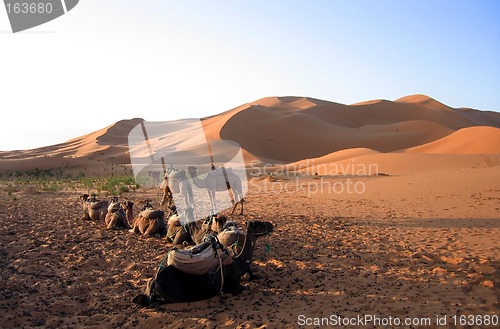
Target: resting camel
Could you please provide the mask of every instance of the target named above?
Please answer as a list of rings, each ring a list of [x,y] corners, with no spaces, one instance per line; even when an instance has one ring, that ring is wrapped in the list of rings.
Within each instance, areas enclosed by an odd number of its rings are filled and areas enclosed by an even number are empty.
[[[239,215],[243,215],[243,206],[244,200],[241,180],[239,176],[233,173],[232,169],[214,169],[209,172],[207,176],[203,179],[198,178],[197,169],[193,166],[189,166],[188,171],[193,180],[194,184],[199,188],[207,188],[209,195],[212,209],[216,210],[216,200],[215,191],[225,191],[231,189],[234,197],[233,205],[234,204],[231,214],[233,214],[238,204],[241,204],[241,210]]]
[[[118,198],[114,197],[111,201],[108,207],[108,212],[105,218],[106,229],[115,229],[122,228],[129,229],[131,228],[130,223],[133,222],[133,202],[127,201],[118,202]]]
[[[134,219],[134,223],[130,232],[143,234],[144,235],[149,235],[151,236],[157,234],[161,236],[166,233],[166,226],[164,220],[164,212],[161,210],[154,210],[150,200],[146,200],[144,205],[141,210],[138,217]]]
[[[254,274],[251,269],[251,264],[256,240],[260,237],[268,234],[272,232],[274,228],[273,224],[270,222],[254,221],[247,222],[247,229],[246,233],[238,229],[232,225],[227,227],[229,228],[221,232],[217,236],[221,244],[225,245],[233,254],[233,258],[239,265],[242,271],[242,274],[249,273],[250,277],[249,280],[257,279],[261,278]]]
[[[148,306],[156,301],[167,303],[190,302],[206,299],[217,295],[222,292],[237,295],[245,288],[240,284],[241,270],[236,262],[232,262],[231,264],[220,267],[213,273],[209,273],[202,275],[186,274],[172,265],[166,267],[160,270],[155,277],[148,281],[144,294],[137,295],[133,300],[133,302],[143,307]]]
[[[207,236],[220,232],[228,219],[224,216],[209,216],[205,221],[194,221],[194,218],[192,208],[189,208],[183,216],[180,216],[176,213],[169,218],[168,223],[167,241],[171,241],[174,245],[181,244],[186,244],[193,243],[198,244],[203,243]]]
[[[168,205],[171,205],[173,200],[173,193],[180,193],[184,201],[184,209],[191,208],[194,204],[194,200],[192,188],[191,184],[187,178],[185,170],[172,170],[169,174],[165,175],[164,188],[163,187],[164,192],[160,205],[164,205],[168,198]]]
[[[190,240],[190,235],[189,233],[191,229],[196,229],[197,226],[194,220],[194,213],[193,208],[189,208],[185,209],[184,213],[180,215],[177,212],[175,206],[173,206],[172,214],[169,218],[167,222],[167,241],[171,242],[175,245],[182,244],[189,244]]]
[[[191,234],[193,240],[195,244],[199,244],[205,241],[209,235],[216,234],[222,231],[227,221],[227,217],[223,215],[214,215],[212,216],[208,216],[206,220],[202,224],[200,230],[196,231]]]
[[[94,193],[90,198],[88,194],[84,194],[79,198],[84,202],[82,203],[83,219],[102,220],[103,222],[108,211],[107,209],[109,204],[109,202],[105,200],[98,200]]]
[[[88,194],[84,194],[79,197],[82,202],[82,219],[86,220],[90,220],[89,213],[89,206],[90,202],[88,200],[89,196]]]

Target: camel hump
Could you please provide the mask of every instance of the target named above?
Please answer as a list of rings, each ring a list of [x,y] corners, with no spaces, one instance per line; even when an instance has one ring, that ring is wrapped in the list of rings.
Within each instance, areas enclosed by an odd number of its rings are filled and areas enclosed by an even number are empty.
[[[186,177],[186,173],[185,170],[178,170],[170,173],[168,177],[171,179],[178,179],[184,177]]]
[[[231,246],[237,242],[238,241],[240,237],[244,237],[246,234],[243,230],[239,230],[234,226],[228,226],[230,227],[226,227],[224,231],[220,232],[217,236],[217,237],[222,244],[226,246]]]
[[[90,203],[89,208],[90,209],[99,209],[103,207],[108,207],[108,202],[104,200],[100,200],[102,201],[98,201]]]
[[[167,265],[172,265],[181,271],[188,274],[203,275],[214,271],[222,264],[223,266],[232,264],[233,260],[226,248],[219,245],[214,249],[214,244],[207,242],[188,249],[172,250],[168,253],[167,261]]]
[[[120,208],[121,210],[121,206],[119,202],[113,203],[115,202],[111,202],[108,207],[108,212],[113,212],[111,213],[117,212]]]
[[[146,209],[147,210],[143,210],[140,214],[140,216],[147,219],[151,219],[162,218],[164,217],[164,213],[162,210],[158,210]]]
[[[215,176],[217,177],[221,176],[224,177],[224,171],[225,170],[226,175],[232,175],[234,174],[232,168],[223,168],[225,169],[223,170],[222,168],[217,168],[217,169],[209,171],[209,175]]]
[[[168,224],[169,226],[173,226],[178,227],[176,226],[181,226],[181,224],[180,219],[178,215],[172,215],[168,220]]]

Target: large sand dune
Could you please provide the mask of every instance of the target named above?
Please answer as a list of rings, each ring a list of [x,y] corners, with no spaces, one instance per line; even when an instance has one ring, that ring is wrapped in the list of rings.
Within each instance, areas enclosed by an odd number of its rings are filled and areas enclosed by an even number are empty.
[[[490,154],[498,153],[498,129],[500,122],[500,113],[467,109],[454,109],[424,95],[412,95],[394,101],[376,100],[347,105],[305,97],[269,97],[245,104],[223,113],[202,119],[205,136],[209,141],[230,140],[240,144],[246,161],[262,165],[267,163],[280,164],[295,163],[317,158],[323,164],[340,160],[334,152],[353,149],[355,156],[358,149],[369,149],[377,152],[388,153],[405,151],[405,153]],[[141,118],[121,121],[102,129],[60,144],[29,150],[0,152],[0,171],[24,170],[66,166],[102,168],[110,165],[128,165],[130,161],[128,142],[128,135],[133,128],[143,121]],[[405,155],[396,155],[372,157],[370,161],[399,158]],[[201,150],[199,145],[192,145],[193,150],[205,157],[209,155],[207,150]],[[107,174],[103,170],[93,170],[97,173]],[[158,138],[158,146],[166,142]],[[412,163],[414,159],[408,156],[408,163]],[[401,165],[407,161],[398,161]],[[192,146],[186,145],[187,150]]]
[[[237,142],[246,150],[258,157],[273,159],[277,162],[290,162],[322,156],[340,150],[354,148],[368,148],[382,152],[390,152],[425,144],[442,138],[461,128],[482,125],[486,122],[495,127],[500,127],[500,114],[493,112],[484,112],[472,110],[454,110],[426,96],[417,95],[407,97],[394,102],[381,100],[355,104],[350,106],[307,98],[289,97],[276,97],[266,98],[250,103],[248,107],[234,114],[221,129],[220,136]]]
[[[471,127],[461,129],[454,133],[441,139],[422,145],[407,149],[406,152],[411,153],[451,154],[500,154],[500,129],[491,127]]]

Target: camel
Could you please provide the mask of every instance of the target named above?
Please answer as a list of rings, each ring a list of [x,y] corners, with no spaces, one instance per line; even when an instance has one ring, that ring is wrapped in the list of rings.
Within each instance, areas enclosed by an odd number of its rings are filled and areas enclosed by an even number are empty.
[[[167,230],[164,219],[164,212],[161,210],[154,210],[150,200],[146,200],[144,205],[141,210],[138,217],[134,219],[132,228],[131,228],[130,232],[137,233],[144,235],[148,235],[152,236],[157,234],[161,236],[165,234]]]
[[[151,278],[147,283],[144,294],[140,294],[133,298],[133,302],[143,307],[149,306],[156,301],[167,303],[192,302],[207,299],[221,293],[229,293],[237,295],[245,288],[240,284],[241,276],[241,269],[235,261],[230,264],[220,267],[214,272],[201,275],[191,274],[183,272],[172,265],[162,268],[155,277]]]
[[[88,200],[89,196],[88,194],[84,194],[79,197],[82,203],[81,205],[82,207],[82,219],[86,220],[90,220],[89,211],[88,207],[89,207],[90,202]]]
[[[80,196],[82,203],[83,219],[89,220],[88,219],[104,221],[106,215],[108,211],[107,209],[109,204],[109,202],[105,200],[98,200],[94,193],[90,198],[88,194],[84,194]]]
[[[200,244],[206,240],[208,236],[221,232],[227,221],[227,217],[223,215],[215,215],[211,216],[208,216],[206,220],[202,224],[200,230],[192,232],[191,235],[193,240],[196,244]]]
[[[185,209],[184,214],[179,215],[174,205],[172,212],[172,214],[167,221],[168,225],[167,230],[167,241],[171,242],[175,245],[182,244],[189,244],[191,238],[190,234],[190,230],[197,230],[197,225],[194,220],[194,212],[193,208],[189,208]]]
[[[181,244],[188,244],[192,243],[199,244],[205,241],[207,236],[220,232],[228,219],[224,216],[210,216],[204,221],[194,221],[192,207],[186,211],[185,216],[180,216],[176,213],[169,218],[168,223],[167,241],[171,241],[174,245]]]
[[[172,170],[170,173],[165,175],[165,180],[163,186],[164,191],[160,205],[164,205],[168,199],[168,205],[171,205],[173,200],[173,193],[181,193],[184,201],[184,209],[190,208],[194,206],[194,201],[193,192],[191,184],[186,176],[185,170]]]
[[[233,173],[232,169],[225,169],[223,168],[211,170],[205,178],[203,179],[198,178],[197,168],[193,166],[188,167],[188,171],[193,180],[194,184],[199,188],[206,188],[208,191],[212,209],[216,210],[216,200],[215,191],[225,191],[230,189],[234,197],[232,213],[233,214],[238,204],[242,205],[239,215],[243,215],[243,206],[244,200],[241,180],[239,176]]]
[[[108,207],[108,212],[105,218],[106,229],[115,229],[120,228],[131,229],[130,222],[133,222],[133,202],[127,201],[118,202],[118,198],[114,197],[111,201]]]
[[[152,178],[153,186],[156,187],[158,186],[160,179],[160,171],[156,171],[152,170],[147,172],[147,176]]]
[[[242,275],[247,273],[250,275],[249,280],[260,279],[258,275],[252,274],[251,265],[255,244],[257,238],[268,234],[272,232],[274,228],[273,224],[270,222],[254,221],[247,222],[247,229],[246,233],[238,229],[232,225],[227,227],[229,228],[221,232],[217,236],[221,244],[225,245],[233,254],[233,258],[239,265],[242,271]]]

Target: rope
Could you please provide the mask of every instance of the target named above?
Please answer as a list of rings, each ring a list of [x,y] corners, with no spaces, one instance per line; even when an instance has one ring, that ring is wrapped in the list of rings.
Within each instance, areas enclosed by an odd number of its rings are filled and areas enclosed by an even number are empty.
[[[237,256],[233,256],[233,258],[237,258],[241,256],[242,255],[246,245],[249,234],[247,233],[245,233],[245,238],[243,246],[240,252]],[[236,231],[238,235],[236,241],[228,248],[232,248],[234,246],[238,247],[239,245],[239,230],[237,229]],[[267,226],[265,226],[266,228],[266,232],[261,233],[257,233],[253,232],[252,234],[255,236],[267,235],[271,233],[267,231]],[[266,249],[268,245],[269,246],[269,250],[270,252],[270,247],[268,243],[266,243]]]
[[[221,284],[219,292],[219,295],[222,294],[224,283],[224,271],[222,261],[222,259],[219,253],[218,254],[216,249],[216,252],[218,256],[220,265],[219,266],[221,273]]]

